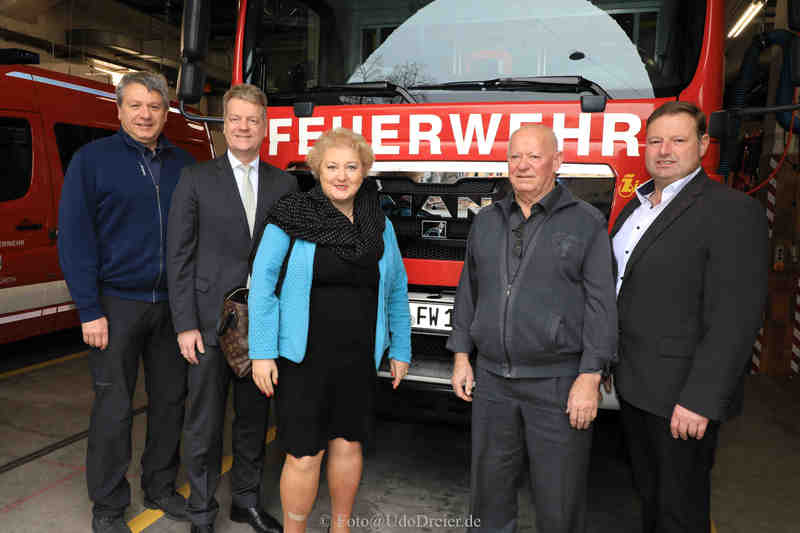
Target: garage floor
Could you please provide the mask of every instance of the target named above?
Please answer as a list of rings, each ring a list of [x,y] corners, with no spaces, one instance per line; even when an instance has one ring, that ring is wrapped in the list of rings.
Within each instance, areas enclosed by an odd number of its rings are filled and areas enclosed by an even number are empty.
[[[86,448],[85,432],[92,398],[87,358],[79,352],[71,357],[11,371],[0,365],[0,531],[17,533],[55,531],[68,532],[90,532],[91,506],[86,495],[84,463]],[[797,496],[800,484],[800,382],[753,376],[748,378],[745,415],[723,426],[714,477],[712,506],[715,526],[718,533],[788,533],[797,531]],[[469,445],[468,428],[462,424],[380,418],[377,422],[377,439],[368,456],[354,515],[359,524],[352,531],[462,531],[453,520],[467,518]],[[639,513],[622,447],[615,412],[606,413],[596,422],[590,486],[590,533],[637,531]],[[133,503],[125,516],[134,532],[188,532],[188,524],[174,522],[142,507],[138,461],[143,445],[146,415],[142,413],[134,417],[134,461],[128,473],[133,491]],[[263,504],[268,511],[281,516],[277,485],[282,456],[268,434],[268,461],[265,473]],[[226,518],[230,503],[228,475],[224,476],[218,495],[222,509],[216,525],[218,533],[251,532],[247,525],[232,523]],[[323,522],[331,507],[324,484],[311,519],[312,531],[324,531]],[[524,487],[520,494],[522,532],[535,532],[529,489]],[[147,402],[141,379],[134,404],[141,407]],[[177,483],[187,491],[183,472]],[[230,436],[226,436],[226,454],[230,453]],[[229,469],[230,456],[222,466]]]

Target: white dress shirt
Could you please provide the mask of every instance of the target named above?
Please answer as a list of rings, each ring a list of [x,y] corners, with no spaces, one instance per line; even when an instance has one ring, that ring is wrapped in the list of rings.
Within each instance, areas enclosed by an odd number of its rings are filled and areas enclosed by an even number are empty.
[[[245,173],[243,169],[241,168],[243,164],[228,150],[227,155],[234,174],[235,180],[242,200],[244,203],[244,185]],[[256,157],[249,165],[251,168],[250,175],[254,196],[257,200],[258,196],[258,174],[260,159],[260,157]]]
[[[675,197],[699,172],[701,167],[698,167],[695,171],[684,178],[679,179],[665,187],[661,194],[661,202],[657,205],[653,205],[650,199],[655,190],[654,180],[651,179],[636,188],[636,193],[641,205],[633,211],[613,238],[613,248],[618,270],[616,284],[616,292],[618,296],[623,280],[628,260],[642,236]]]

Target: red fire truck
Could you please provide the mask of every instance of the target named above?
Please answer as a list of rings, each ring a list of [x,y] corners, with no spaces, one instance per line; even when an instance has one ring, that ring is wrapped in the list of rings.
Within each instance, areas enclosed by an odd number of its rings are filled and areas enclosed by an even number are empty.
[[[421,0],[397,2],[374,0],[239,0],[232,82],[258,84],[270,98],[268,135],[261,158],[309,182],[305,156],[322,131],[342,125],[365,134],[377,156],[370,176],[379,182],[384,209],[395,225],[409,279],[413,361],[407,381],[428,388],[450,390],[451,354],[445,350],[454,292],[461,271],[467,234],[474,214],[507,191],[506,145],[510,134],[523,123],[542,123],[553,127],[565,156],[557,180],[613,219],[646,176],[643,157],[645,118],[664,101],[693,100],[708,114],[721,108],[723,79],[723,0],[562,0],[554,3],[535,0]],[[183,63],[179,93],[190,104],[199,97],[209,33],[217,31],[218,10],[236,10],[235,3],[199,1],[184,2]],[[707,172],[715,174],[719,148],[713,144],[704,162]],[[389,378],[385,367],[379,375]]]
[[[0,188],[0,344],[79,325],[78,316],[59,267],[56,247],[58,206],[64,173],[74,152],[89,141],[115,133],[119,128],[114,87],[24,64],[0,65],[0,157],[3,167]],[[165,130],[167,137],[199,159],[208,159],[214,155],[206,124],[186,120],[175,107],[171,107]],[[20,51],[16,54],[3,53],[3,57],[14,57],[36,63],[39,57]]]

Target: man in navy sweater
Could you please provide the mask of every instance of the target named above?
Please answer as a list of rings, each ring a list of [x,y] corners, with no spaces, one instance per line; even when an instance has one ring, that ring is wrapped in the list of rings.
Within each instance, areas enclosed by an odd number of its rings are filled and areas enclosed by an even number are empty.
[[[179,463],[179,448],[186,392],[186,365],[177,346],[168,303],[165,252],[167,218],[171,197],[183,167],[194,162],[188,153],[169,142],[162,134],[169,109],[167,85],[163,75],[140,71],[124,76],[116,89],[118,114],[122,127],[117,134],[88,144],[75,153],[65,175],[59,214],[59,259],[68,287],[79,312],[84,342],[92,347],[89,358],[95,396],[90,423],[87,456],[87,483],[90,500],[94,501],[92,527],[94,533],[130,532],[122,516],[130,501],[130,486],[125,476],[131,460],[132,400],[141,356],[145,372],[148,399],[146,444],[142,457],[142,485],[145,507],[162,509],[169,518],[186,521],[185,499],[175,492],[175,478]]]

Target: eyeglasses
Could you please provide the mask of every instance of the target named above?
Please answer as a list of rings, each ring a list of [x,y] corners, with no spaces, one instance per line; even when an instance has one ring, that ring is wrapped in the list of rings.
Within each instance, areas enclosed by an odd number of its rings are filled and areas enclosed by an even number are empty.
[[[515,239],[513,246],[513,252],[518,258],[522,258],[523,252],[523,244],[522,227],[521,223],[518,227],[512,229],[512,233]]]

